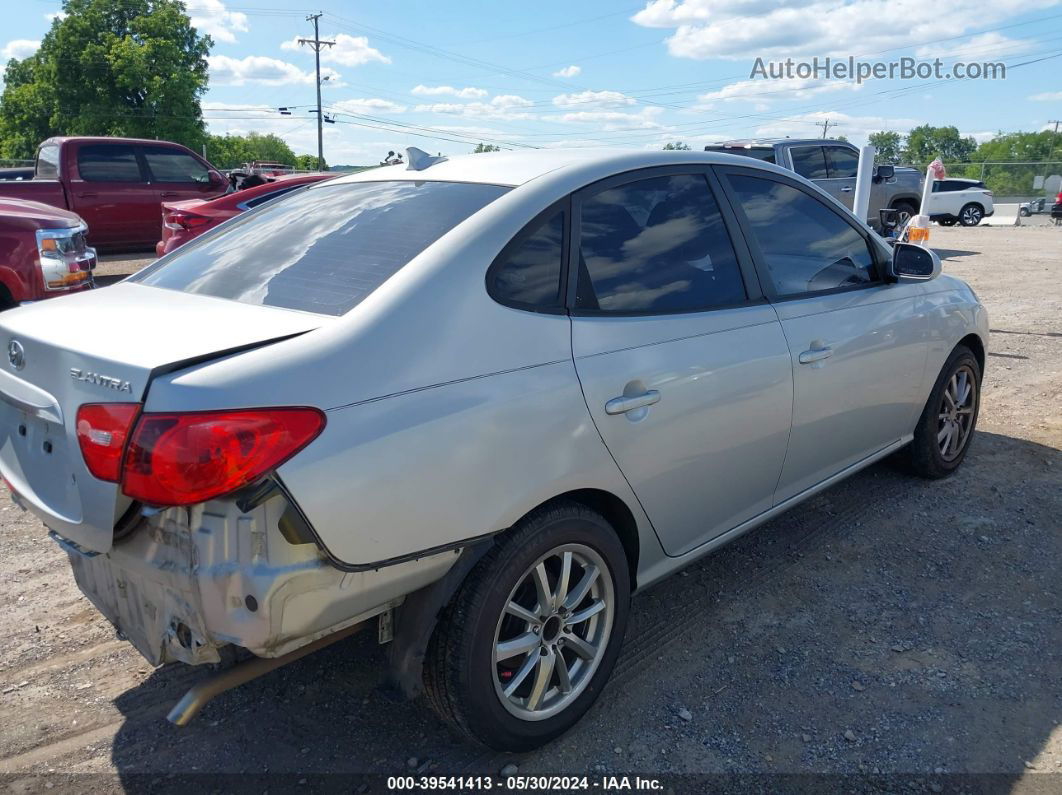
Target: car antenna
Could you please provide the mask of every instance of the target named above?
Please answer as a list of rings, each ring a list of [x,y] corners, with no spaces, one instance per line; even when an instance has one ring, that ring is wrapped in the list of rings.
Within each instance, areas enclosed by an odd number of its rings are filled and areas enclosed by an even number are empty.
[[[406,147],[407,159],[407,170],[423,170],[433,165],[447,160],[448,158],[442,155],[432,156],[428,153],[416,147]]]

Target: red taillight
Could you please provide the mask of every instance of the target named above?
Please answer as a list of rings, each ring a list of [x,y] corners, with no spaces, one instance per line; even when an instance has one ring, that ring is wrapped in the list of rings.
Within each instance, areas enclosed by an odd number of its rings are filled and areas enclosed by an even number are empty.
[[[275,408],[194,413],[148,413],[141,416],[130,441],[122,475],[122,491],[130,497],[154,505],[183,505],[199,503],[239,489],[279,466],[317,437],[325,425],[325,414],[314,408]]]
[[[127,438],[141,406],[135,403],[117,404],[85,404],[79,408],[76,417],[76,433],[83,457],[91,474],[100,479],[117,483],[120,475],[122,458]]]
[[[184,210],[173,210],[169,211],[164,211],[164,223],[172,228],[178,227],[188,230],[205,225],[210,222],[210,218]]]

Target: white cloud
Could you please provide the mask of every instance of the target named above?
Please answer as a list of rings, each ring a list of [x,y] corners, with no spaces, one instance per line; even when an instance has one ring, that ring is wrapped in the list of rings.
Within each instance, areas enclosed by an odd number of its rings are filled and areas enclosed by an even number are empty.
[[[411,90],[411,94],[425,96],[434,96],[447,95],[467,99],[475,99],[487,96],[488,92],[484,89],[473,87],[456,88],[448,85],[430,86],[419,84]]]
[[[603,110],[576,111],[563,114],[559,120],[564,123],[583,124],[592,124],[605,131],[617,131],[652,128],[663,128],[661,124],[653,118],[663,111],[658,107],[648,107],[637,113]]]
[[[348,99],[331,103],[331,107],[351,113],[372,115],[377,114],[396,114],[407,111],[407,106],[392,102],[388,100],[377,98],[367,98],[363,99]]]
[[[2,56],[4,62],[12,58],[21,60],[35,53],[42,43],[38,40],[17,39],[8,42],[0,51],[0,56]]]
[[[220,55],[207,57],[211,84],[216,85],[241,85],[252,83],[265,85],[314,84],[315,74],[313,70],[303,70],[291,63],[277,59],[264,56],[247,56],[241,59]],[[324,85],[335,87],[342,86],[339,73],[331,69],[322,68],[322,78],[330,78]]]
[[[1046,92],[1033,95],[1027,98],[1033,101],[1051,102],[1056,101],[1062,101],[1062,92]]]
[[[330,37],[325,35],[322,40],[334,41],[336,45],[329,47],[323,47],[321,53],[322,62],[336,63],[347,66],[358,66],[374,61],[387,64],[391,63],[391,59],[369,45],[367,36],[352,36],[345,34],[338,34]],[[280,46],[282,50],[302,52],[313,55],[312,47],[300,44],[298,39],[307,37],[295,36],[290,40],[283,42]]]
[[[567,78],[577,77],[582,71],[581,67],[574,65],[570,65],[552,73],[552,77]]]
[[[48,12],[44,14],[45,20],[50,23],[57,19],[61,20],[66,17],[66,13],[61,11],[55,12]]]
[[[629,106],[636,103],[635,99],[620,92],[608,90],[593,91],[589,90],[578,93],[564,94],[553,97],[553,104],[559,107],[610,108]]]
[[[960,132],[960,137],[972,137],[979,144],[994,139],[998,134],[997,132],[985,131],[975,131],[973,132]]]
[[[930,4],[892,0],[814,0],[799,5],[775,0],[652,0],[630,19],[643,27],[674,29],[666,41],[671,56],[687,58],[779,58],[818,55],[863,55],[899,48],[911,48],[941,38],[941,20],[948,20],[947,32],[956,35],[1058,4],[1059,0],[998,0],[989,4],[968,0],[939,0]],[[978,58],[994,57],[996,51],[983,45]]]
[[[248,32],[247,15],[241,12],[229,11],[221,0],[188,0],[186,7],[192,26],[202,33],[209,34],[216,42],[233,43],[237,42],[236,32]]]
[[[989,57],[995,59],[1029,51],[1037,42],[1029,39],[1013,39],[997,33],[984,33],[960,42],[953,42],[922,46],[916,50],[915,55],[920,58],[963,59],[967,61]]]
[[[850,90],[859,90],[862,86],[854,82],[840,81],[819,81],[808,79],[793,78],[776,80],[743,80],[725,86],[718,90],[699,95],[698,103],[693,110],[707,110],[716,102],[743,101],[756,104],[757,111],[767,109],[767,102],[806,98],[817,94]]]
[[[480,118],[502,120],[525,120],[534,119],[533,115],[521,109],[531,107],[534,103],[518,95],[499,95],[492,98],[490,102],[448,103],[420,104],[414,107],[414,111],[456,115],[473,118]]]

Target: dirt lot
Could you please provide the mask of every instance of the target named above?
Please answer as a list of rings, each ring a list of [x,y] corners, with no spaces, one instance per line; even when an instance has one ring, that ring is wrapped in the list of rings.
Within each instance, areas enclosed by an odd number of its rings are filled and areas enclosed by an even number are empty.
[[[521,773],[590,774],[904,774],[877,781],[885,789],[1061,791],[1062,779],[1062,289],[1062,228],[934,229],[947,271],[968,279],[990,310],[992,337],[978,434],[962,471],[945,482],[928,483],[906,477],[886,463],[870,468],[636,598],[624,655],[601,701],[572,733],[542,751],[515,758],[494,754],[458,739],[419,705],[397,702],[381,684],[382,653],[368,632],[218,698],[189,728],[175,729],[163,717],[185,688],[210,671],[177,667],[152,670],[78,594],[64,558],[40,524],[3,499],[0,518],[0,770],[12,790],[166,787],[180,771],[204,774],[202,786],[229,792],[248,780],[222,774],[292,774],[285,784],[339,782],[354,790],[356,778],[315,779],[322,773],[489,774],[516,763]],[[785,790],[806,779],[752,779],[752,785]],[[848,778],[848,790],[879,786],[867,778]],[[262,777],[254,791],[287,786]],[[950,779],[949,774],[996,774],[991,778]],[[136,267],[141,261],[130,258],[110,270]],[[678,789],[692,780],[668,779]]]

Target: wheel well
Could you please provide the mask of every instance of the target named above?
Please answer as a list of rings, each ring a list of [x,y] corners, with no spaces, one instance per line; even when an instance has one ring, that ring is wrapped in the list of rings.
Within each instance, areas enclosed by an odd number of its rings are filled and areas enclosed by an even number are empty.
[[[958,344],[963,345],[970,349],[977,360],[982,373],[984,372],[986,354],[983,343],[978,335],[971,333],[962,339]]]
[[[909,197],[901,197],[893,200],[890,205],[890,208],[897,209],[899,205],[910,205],[918,212],[920,202],[916,199]]]
[[[637,523],[633,514],[623,500],[609,492],[596,489],[581,489],[558,495],[553,500],[569,499],[580,503],[602,515],[615,530],[623,546],[628,564],[632,592],[636,587],[640,547]]]
[[[2,310],[15,307],[17,305],[13,298],[11,293],[7,286],[0,282],[0,310]]]

